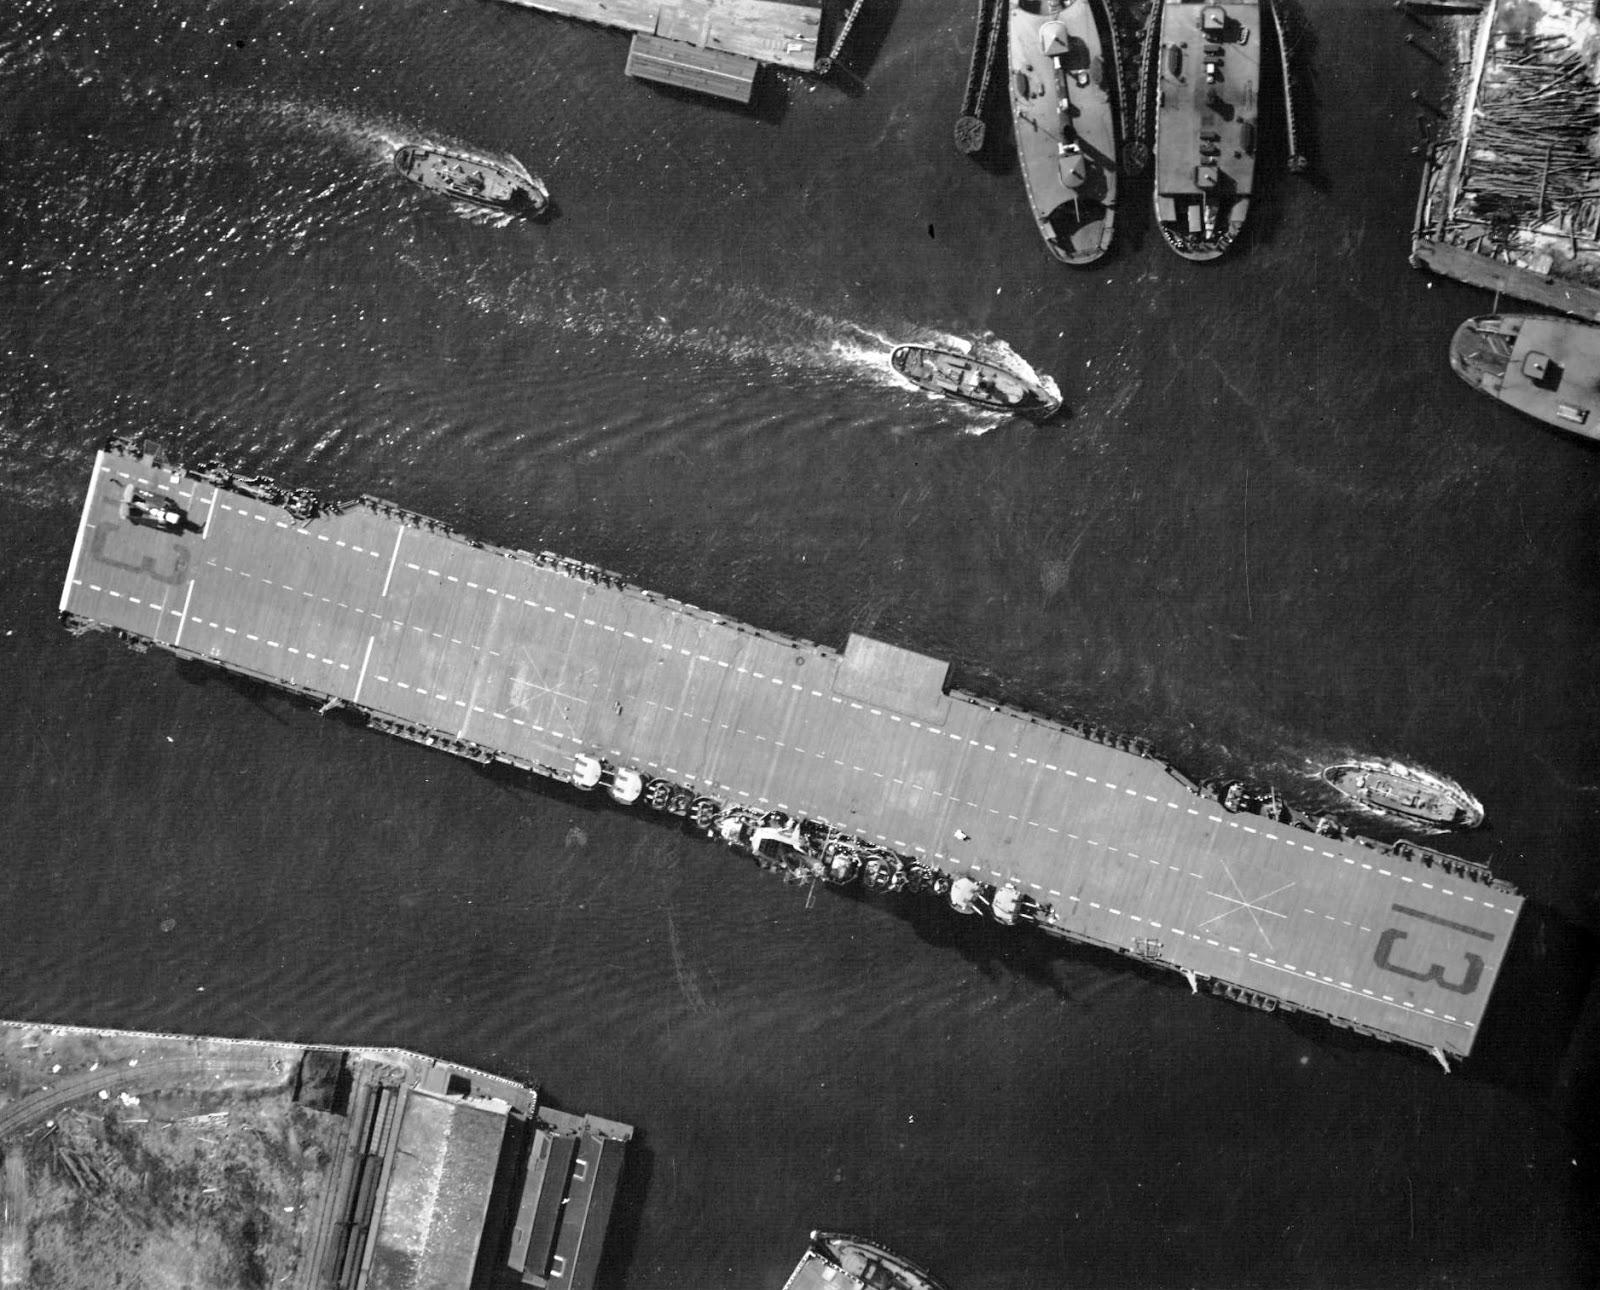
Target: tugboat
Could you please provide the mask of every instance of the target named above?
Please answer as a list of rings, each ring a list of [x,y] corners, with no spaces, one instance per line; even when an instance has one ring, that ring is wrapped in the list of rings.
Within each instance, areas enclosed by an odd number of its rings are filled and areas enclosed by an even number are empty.
[[[1457,329],[1449,349],[1453,368],[1469,385],[1549,425],[1600,440],[1600,327],[1558,317],[1529,315],[1490,315],[1467,320]]]
[[[1042,383],[1032,381],[1001,365],[956,352],[919,345],[901,345],[892,352],[891,362],[896,371],[924,390],[956,398],[983,408],[1043,419],[1055,413],[1062,405],[1059,395]]]
[[[1483,820],[1483,808],[1468,792],[1452,781],[1419,772],[1397,764],[1374,764],[1347,763],[1329,766],[1323,770],[1323,778],[1339,792],[1359,805],[1404,821],[1435,829],[1470,828],[1478,826]]]
[[[1009,15],[1010,94],[1019,158],[1030,205],[1049,254],[1066,264],[1087,265],[1106,255],[1112,240],[1117,188],[1118,123],[1116,93],[1119,63],[1115,45],[1115,27],[1099,0],[1012,0]],[[1109,45],[1102,41],[1102,31],[1110,33]]]
[[[472,154],[433,147],[406,145],[395,151],[394,164],[399,174],[426,189],[485,210],[532,219],[544,213],[549,206],[549,193],[543,183],[531,175],[512,157],[508,163],[492,161]]]
[[[1158,225],[1170,248],[1188,260],[1207,261],[1221,257],[1240,235],[1248,214],[1256,160],[1258,94],[1260,81],[1262,4],[1252,0],[1210,4],[1205,0],[1163,0],[1156,51],[1155,206]]]
[[[942,1284],[923,1268],[877,1244],[859,1237],[838,1233],[812,1231],[807,1251],[784,1285],[784,1290],[945,1290]]]

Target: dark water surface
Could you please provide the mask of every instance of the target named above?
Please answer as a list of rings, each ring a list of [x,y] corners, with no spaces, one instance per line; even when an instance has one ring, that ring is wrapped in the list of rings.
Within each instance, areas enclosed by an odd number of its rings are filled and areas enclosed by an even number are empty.
[[[1248,247],[1209,270],[1173,258],[1135,206],[1114,261],[1077,275],[1045,259],[1014,171],[954,153],[971,7],[871,1],[852,77],[823,82],[767,74],[754,110],[734,110],[627,81],[624,37],[479,0],[198,0],[164,4],[15,0],[0,20],[0,918],[0,1012],[17,1018],[414,1047],[537,1081],[554,1100],[640,1126],[605,1275],[608,1287],[778,1287],[812,1225],[869,1232],[930,1264],[955,1287],[1593,1285],[1598,1007],[1588,995],[1599,926],[1600,455],[1483,400],[1450,375],[1445,350],[1455,324],[1492,301],[1405,267],[1417,173],[1414,89],[1441,89],[1386,0],[1303,0],[1317,182],[1289,182],[1272,162]],[[1460,778],[1488,807],[1490,827],[1455,846],[1517,884],[1532,902],[1474,1058],[1458,1073],[1323,1025],[1245,1012],[1113,958],[882,901],[796,892],[664,824],[364,733],[275,696],[60,630],[54,615],[94,446],[113,430],[162,437],[189,460],[218,455],[332,495],[374,491],[496,542],[560,550],[747,621],[840,646],[851,629],[951,659],[963,688],[1144,735],[1193,774],[1250,774],[1318,805],[1317,768],[1347,753],[1396,756]],[[993,333],[1059,381],[1072,417],[1048,427],[996,423],[908,393],[888,373],[891,341]],[[413,137],[513,152],[550,184],[560,211],[550,224],[502,230],[468,222],[391,174],[389,151]]]

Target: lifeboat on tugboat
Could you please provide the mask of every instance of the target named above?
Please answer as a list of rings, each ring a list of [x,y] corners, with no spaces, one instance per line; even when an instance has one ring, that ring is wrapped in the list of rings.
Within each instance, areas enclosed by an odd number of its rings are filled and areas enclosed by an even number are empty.
[[[1361,806],[1404,821],[1437,829],[1474,828],[1483,822],[1483,808],[1467,791],[1451,781],[1393,765],[1381,767],[1346,762],[1324,768],[1323,778],[1341,794]]]
[[[526,218],[537,218],[549,208],[549,192],[543,183],[531,175],[513,157],[508,162],[497,162],[468,153],[408,144],[395,151],[394,165],[400,175],[424,188],[452,199],[490,211]]]
[[[917,345],[902,345],[893,350],[891,362],[896,371],[924,390],[958,399],[983,408],[1045,419],[1061,407],[1060,397],[1043,384],[1032,381],[1001,365],[952,351]]]

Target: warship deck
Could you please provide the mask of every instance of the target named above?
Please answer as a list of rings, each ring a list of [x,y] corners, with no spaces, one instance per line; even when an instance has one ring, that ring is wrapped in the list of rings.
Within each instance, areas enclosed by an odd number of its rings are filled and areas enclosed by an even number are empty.
[[[1162,0],[1156,93],[1155,206],[1160,224],[1208,242],[1236,234],[1246,215],[1254,181],[1263,12],[1258,0],[1212,3],[1207,0]],[[1225,213],[1229,228],[1208,228],[1201,209],[1209,203]]]
[[[1033,215],[1051,255],[1065,263],[1088,264],[1104,255],[1111,246],[1117,191],[1117,126],[1110,88],[1117,78],[1117,60],[1102,49],[1097,15],[1089,2],[1060,12],[1031,11],[1013,2],[1007,16],[1011,100],[1019,162]],[[1070,142],[1076,151],[1063,151]]]
[[[1011,883],[1050,907],[1043,930],[1122,951],[1278,1006],[1313,1012],[1344,1026],[1455,1056],[1469,1053],[1521,908],[1517,895],[1470,873],[1221,808],[1160,761],[1095,742],[1053,722],[944,688],[947,664],[859,636],[842,652],[741,625],[556,556],[488,547],[370,498],[303,522],[267,503],[120,450],[97,455],[61,602],[63,615],[365,713],[375,726],[480,760],[500,760],[566,780],[584,752],[729,802],[791,812],[982,882]],[[120,512],[128,483],[174,501],[187,515],[180,533],[130,523]]]
[[[1157,151],[1157,194],[1193,192],[1206,132],[1229,135],[1228,146],[1215,161],[1242,193],[1250,193],[1254,158],[1226,154],[1237,147],[1238,124],[1254,120],[1260,69],[1260,7],[1256,0],[1164,0],[1160,33],[1158,113],[1160,146]],[[1225,14],[1228,39],[1214,43],[1202,25],[1208,11]],[[1241,40],[1236,33],[1250,33]]]

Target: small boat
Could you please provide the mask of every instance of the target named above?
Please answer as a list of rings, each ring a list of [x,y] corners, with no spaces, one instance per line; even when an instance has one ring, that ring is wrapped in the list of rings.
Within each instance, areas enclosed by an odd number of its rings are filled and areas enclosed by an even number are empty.
[[[1469,385],[1549,425],[1600,440],[1600,327],[1554,316],[1520,315],[1491,315],[1469,319],[1457,329],[1450,346],[1452,367]]]
[[[944,1290],[942,1284],[925,1269],[877,1244],[859,1237],[838,1233],[812,1231],[807,1251],[784,1285],[784,1290]]]
[[[394,158],[395,168],[402,176],[431,191],[484,209],[527,218],[538,217],[549,207],[549,193],[543,183],[532,176],[513,157],[509,162],[493,161],[472,154],[416,145],[408,145],[397,149]]]
[[[1154,198],[1158,226],[1171,249],[1188,260],[1205,261],[1221,257],[1240,235],[1248,215],[1256,161],[1258,99],[1262,42],[1259,24],[1263,5],[1255,0],[1211,4],[1203,0],[1163,0],[1156,49],[1155,175]]]
[[[917,345],[901,345],[892,352],[891,362],[895,370],[924,390],[956,398],[983,408],[1042,418],[1052,415],[1062,405],[1059,396],[1043,384],[1030,380],[999,364],[952,351]]]
[[[1117,57],[1115,47],[1115,29],[1100,0],[1011,0],[1009,15],[1010,94],[1020,165],[1033,215],[1050,254],[1066,264],[1087,265],[1101,258],[1111,247],[1118,186]]]
[[[1392,764],[1383,766],[1344,762],[1324,768],[1323,777],[1336,790],[1359,805],[1405,821],[1440,829],[1477,827],[1483,820],[1483,807],[1465,790],[1451,781]]]

